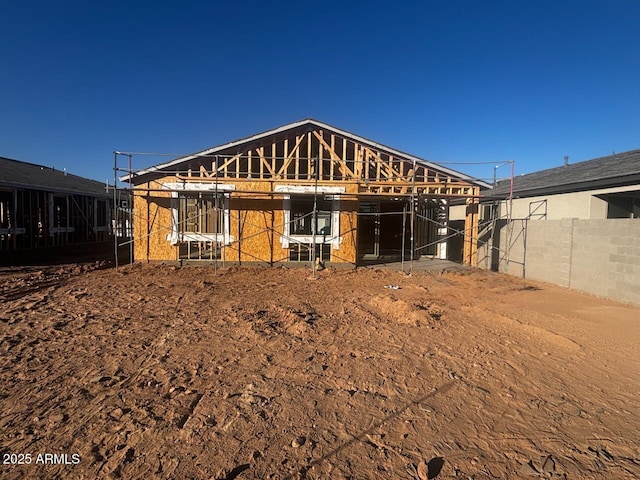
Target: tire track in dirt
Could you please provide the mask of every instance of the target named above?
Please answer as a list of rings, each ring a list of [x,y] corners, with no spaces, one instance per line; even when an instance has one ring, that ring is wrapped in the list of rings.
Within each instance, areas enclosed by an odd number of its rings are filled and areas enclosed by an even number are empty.
[[[1,308],[11,310],[0,337],[0,406],[1,450],[14,451],[29,449],[79,452],[84,460],[72,469],[62,466],[3,470],[4,478],[82,477],[149,478],[415,478],[439,458],[441,478],[515,478],[528,472],[540,476],[547,472],[559,478],[636,478],[640,473],[639,453],[630,419],[638,412],[638,381],[618,373],[599,349],[556,326],[580,319],[555,310],[552,323],[527,307],[527,303],[551,292],[531,289],[517,279],[480,273],[406,276],[393,271],[322,271],[313,282],[304,270],[247,268],[219,270],[136,265],[114,270],[100,270],[70,276],[58,288],[28,310],[18,308],[22,299],[5,301]],[[420,402],[437,385],[451,387]],[[398,291],[383,288],[387,284],[398,285]],[[580,348],[556,335],[577,341]],[[513,312],[501,306],[511,301]]]

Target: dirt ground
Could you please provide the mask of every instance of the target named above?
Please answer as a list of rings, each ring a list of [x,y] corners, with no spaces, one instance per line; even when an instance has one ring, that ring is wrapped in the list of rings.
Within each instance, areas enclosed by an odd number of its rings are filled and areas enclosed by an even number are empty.
[[[324,270],[313,280],[308,270],[279,268],[224,269],[136,265],[116,269],[84,264],[58,267],[0,269],[0,478],[246,479],[505,478],[640,479],[640,309],[551,286],[480,271],[403,274],[380,269]]]

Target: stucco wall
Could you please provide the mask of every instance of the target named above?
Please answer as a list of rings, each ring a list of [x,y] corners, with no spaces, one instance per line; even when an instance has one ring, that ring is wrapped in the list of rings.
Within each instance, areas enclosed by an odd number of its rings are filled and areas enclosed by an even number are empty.
[[[619,193],[639,190],[638,184],[629,186],[558,194],[552,195],[517,198],[517,194],[513,200],[511,217],[515,219],[538,218],[544,213],[547,220],[557,220],[565,218],[592,219],[607,219],[607,202],[597,196],[608,194]],[[461,220],[465,218],[465,205],[450,206],[450,220]],[[500,216],[506,217],[508,209],[508,202],[503,200],[500,204]],[[491,195],[488,190],[485,195]],[[546,206],[541,204],[546,200]],[[481,221],[483,210],[481,207]]]

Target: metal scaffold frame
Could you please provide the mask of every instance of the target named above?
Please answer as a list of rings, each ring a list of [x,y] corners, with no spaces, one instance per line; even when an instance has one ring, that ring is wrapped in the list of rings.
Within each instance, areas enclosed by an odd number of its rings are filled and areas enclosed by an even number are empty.
[[[370,198],[391,198],[395,200],[406,198],[401,211],[386,213],[402,215],[402,237],[401,258],[402,272],[405,268],[405,231],[409,228],[410,257],[409,262],[409,275],[413,274],[414,262],[417,253],[435,244],[440,243],[456,235],[465,234],[470,228],[453,230],[454,233],[423,245],[416,246],[415,230],[417,218],[432,223],[434,220],[416,212],[424,198],[445,200],[463,198],[477,203],[480,197],[475,186],[472,192],[447,185],[439,189],[438,193],[428,193],[423,182],[417,182],[416,175],[418,168],[414,159],[412,169],[405,175],[400,176],[396,181],[404,180],[404,184],[396,184],[387,190],[383,189],[376,193],[367,191],[354,193],[341,194],[341,198],[365,199]],[[229,178],[217,176],[230,164],[231,159],[238,160],[239,156],[225,155],[202,155],[212,158],[212,172],[200,171],[198,177],[182,170],[163,170],[162,175],[173,175],[183,182],[193,181],[202,182],[211,181],[214,185],[215,215],[228,215],[231,221],[237,220],[240,232],[241,215],[225,210],[225,202],[221,202],[217,184],[222,180],[236,182],[243,173],[236,166],[235,177]],[[114,205],[119,205],[118,199],[125,195],[131,199],[135,191],[176,193],[180,190],[167,189],[158,181],[158,188],[132,188],[119,185],[118,173],[124,173],[121,178],[128,180],[135,178],[136,172],[132,167],[132,157],[143,155],[159,155],[176,156],[168,154],[114,151],[114,182],[113,187]],[[248,225],[260,229],[249,236],[240,236],[232,241],[213,241],[213,264],[217,271],[219,256],[224,267],[226,248],[231,248],[238,251],[238,262],[242,264],[242,255],[253,257],[250,253],[242,250],[242,242],[254,236],[268,233],[285,237],[289,242],[303,244],[293,237],[285,235],[281,230],[287,222],[276,225]],[[320,179],[320,164],[335,159],[313,157],[308,160],[310,179],[299,182],[307,185],[313,181],[313,211],[309,214],[312,218],[312,240],[310,246],[311,270],[315,278],[317,263],[316,257],[319,185],[328,183]],[[120,243],[118,235],[114,235],[114,252],[116,268],[119,264],[118,251],[121,246],[129,245],[129,259],[133,262],[133,242],[154,235],[157,231],[141,235],[132,235],[129,240]],[[222,193],[228,198],[250,194],[272,199],[285,197],[281,192],[248,189],[229,191]],[[131,208],[124,211],[120,208],[114,208],[114,222],[116,226],[125,214],[126,225],[133,225],[135,214]],[[368,186],[368,181],[344,179],[338,183],[355,183]],[[265,156],[260,160],[271,161],[273,165],[277,159],[288,160],[284,157],[269,157]],[[160,228],[170,232],[184,225],[180,224]],[[124,156],[127,160],[126,168],[119,166],[119,158]],[[270,265],[287,259],[274,259],[272,250]],[[350,212],[357,217],[370,213]],[[364,163],[364,160],[354,160],[351,164]],[[218,238],[217,221],[214,236]],[[246,175],[251,179],[251,172],[247,170]],[[259,262],[266,260],[256,257]],[[285,176],[284,181],[291,182]],[[289,220],[290,226],[294,220]]]

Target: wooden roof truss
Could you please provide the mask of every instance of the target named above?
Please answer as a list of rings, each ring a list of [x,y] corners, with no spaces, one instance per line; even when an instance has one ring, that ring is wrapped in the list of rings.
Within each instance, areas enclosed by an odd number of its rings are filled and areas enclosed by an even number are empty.
[[[428,162],[390,152],[382,148],[346,137],[325,129],[308,129],[237,145],[234,150],[197,155],[175,166],[174,174],[187,181],[218,180],[238,182],[274,181],[305,185],[314,184],[317,178],[318,185],[332,185],[343,183],[358,184],[358,193],[367,194],[391,195],[406,194],[469,197],[474,195],[477,187],[471,181],[459,178],[443,169],[439,169]]]

